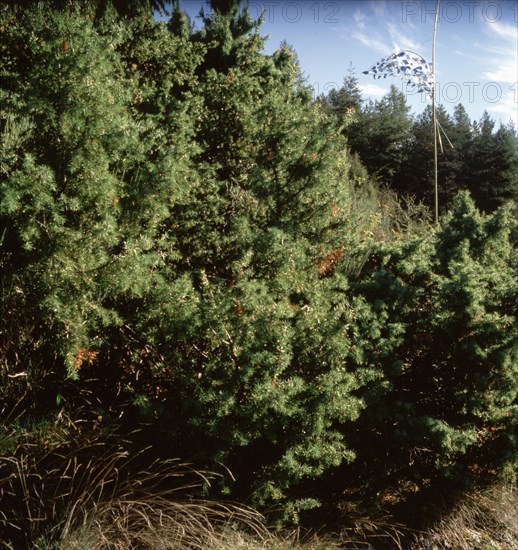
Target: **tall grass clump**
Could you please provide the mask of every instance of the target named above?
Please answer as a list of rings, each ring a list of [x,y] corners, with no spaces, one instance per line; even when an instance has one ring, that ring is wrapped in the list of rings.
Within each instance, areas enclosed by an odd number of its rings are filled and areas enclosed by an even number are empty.
[[[146,449],[132,453],[128,442],[117,440],[104,430],[82,434],[78,425],[72,428],[56,425],[54,431],[47,427],[42,438],[29,431],[18,440],[16,448],[0,457],[0,538],[4,548],[16,550],[23,548],[71,548],[108,549],[149,548],[202,549],[216,547],[239,531],[243,537],[248,533],[261,540],[268,536],[259,514],[245,507],[221,502],[211,502],[202,498],[202,487],[208,485],[214,476],[195,470],[189,465],[176,460],[146,460]]]

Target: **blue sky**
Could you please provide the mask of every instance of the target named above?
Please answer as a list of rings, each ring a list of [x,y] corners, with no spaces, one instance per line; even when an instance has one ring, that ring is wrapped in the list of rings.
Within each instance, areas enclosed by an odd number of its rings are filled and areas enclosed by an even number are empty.
[[[365,98],[380,99],[393,83],[405,93],[414,113],[420,113],[430,100],[406,86],[404,82],[396,78],[374,80],[372,76],[361,74],[385,56],[401,49],[409,49],[422,55],[427,61],[431,61],[433,31],[435,15],[435,1],[386,0],[249,0],[249,12],[258,17],[263,10],[265,19],[261,29],[262,35],[270,35],[265,50],[270,54],[285,40],[296,50],[303,71],[316,93],[325,93],[331,88],[340,86],[350,67],[354,69]],[[508,123],[511,119],[518,129],[518,0],[441,0],[437,33],[436,62],[438,100],[451,112],[458,101],[464,105],[472,119],[479,119],[485,109],[498,122]],[[201,0],[181,0],[181,6],[194,20],[202,6],[209,12],[208,2]]]

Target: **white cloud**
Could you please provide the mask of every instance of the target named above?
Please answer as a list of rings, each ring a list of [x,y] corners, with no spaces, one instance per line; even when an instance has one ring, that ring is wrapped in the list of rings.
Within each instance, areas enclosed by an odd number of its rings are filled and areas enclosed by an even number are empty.
[[[504,124],[511,120],[514,122],[515,128],[518,128],[518,91],[516,87],[504,92],[501,100],[497,103],[487,105],[487,110],[498,114],[500,119]]]
[[[412,37],[412,31],[409,35],[408,30],[412,28],[407,24],[403,25],[394,20],[393,14],[388,11],[387,2],[375,1],[370,3],[371,9],[376,15],[376,28],[372,23],[363,11],[357,9],[353,15],[354,27],[347,29],[349,36],[368,48],[384,55],[388,55],[393,51],[405,49],[411,50],[420,53],[423,48],[419,41]],[[382,19],[381,26],[379,19]]]
[[[364,32],[354,30],[352,33],[352,37],[359,42],[364,45],[373,50],[377,51],[381,53],[387,54],[388,46],[377,36],[373,36]]]
[[[487,70],[482,73],[482,77],[490,81],[509,83],[515,83],[518,79],[518,68],[516,60],[510,59],[502,60],[495,61],[494,68]]]
[[[386,0],[374,0],[370,2],[370,6],[376,17],[381,18],[379,17],[384,17],[386,13],[387,4]]]
[[[407,35],[403,34],[402,30],[398,26],[391,22],[387,23],[387,28],[393,45],[393,49],[398,50],[406,49],[421,53],[422,46]]]
[[[375,84],[360,84],[359,87],[362,92],[363,93],[367,95],[380,96],[384,96],[387,92],[387,90]]]
[[[483,48],[485,52],[494,54],[490,58],[486,57],[481,60],[484,65],[484,69],[481,74],[483,78],[492,81],[512,84],[518,81],[518,28],[508,24],[500,22],[487,22],[486,31],[489,31],[497,41],[489,47],[487,45]],[[482,47],[479,43],[477,46]]]
[[[498,21],[488,21],[488,26],[489,30],[503,38],[513,40],[518,43],[518,27]]]
[[[365,27],[365,14],[363,13],[358,9],[354,12],[353,18],[357,27],[359,30],[363,30]]]

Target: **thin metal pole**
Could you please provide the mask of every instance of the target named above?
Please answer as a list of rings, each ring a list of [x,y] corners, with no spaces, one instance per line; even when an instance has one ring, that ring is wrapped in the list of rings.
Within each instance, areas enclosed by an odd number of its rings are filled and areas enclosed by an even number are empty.
[[[432,109],[434,133],[434,180],[435,202],[435,222],[438,223],[439,219],[438,183],[438,126],[436,114],[436,72],[435,68],[436,64],[435,60],[436,42],[436,35],[439,16],[439,12],[440,0],[437,0],[433,35],[432,54],[432,76],[433,80],[432,91]]]

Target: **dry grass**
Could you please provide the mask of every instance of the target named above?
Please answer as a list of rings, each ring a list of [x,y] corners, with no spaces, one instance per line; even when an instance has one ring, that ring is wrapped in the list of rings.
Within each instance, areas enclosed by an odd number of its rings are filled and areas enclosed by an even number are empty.
[[[452,512],[445,517],[432,529],[426,533],[418,536],[416,541],[409,550],[516,550],[518,546],[518,492],[515,487],[507,485],[494,487],[483,492],[477,492],[464,498],[455,508]]]
[[[59,548],[63,550],[81,550],[87,548],[93,550],[160,549],[169,550],[195,550],[237,548],[270,548],[270,535],[264,527],[258,514],[245,508],[232,505],[200,501],[184,502],[173,502],[156,495],[150,495],[137,499],[122,498],[106,503],[91,511],[91,516],[81,525],[71,531],[65,530],[61,535]]]
[[[252,534],[237,530],[231,523],[217,527],[207,522],[211,518],[199,509],[194,511],[195,517],[190,518],[185,530],[173,522],[169,524],[161,518],[158,523],[153,521],[153,516],[146,515],[146,521],[152,521],[140,531],[137,537],[130,538],[128,531],[116,531],[106,532],[105,526],[99,526],[100,530],[88,526],[63,540],[59,548],[60,550],[107,549],[167,549],[182,550],[193,549],[216,550],[330,550],[368,548],[365,544],[361,547],[346,545],[330,537],[322,537],[315,535],[305,540],[299,540],[288,535],[271,534],[271,533]],[[195,519],[194,524],[189,521]],[[227,519],[231,518],[231,513]]]
[[[13,550],[28,548],[51,550],[173,550],[287,550],[291,549],[330,550],[345,547],[328,538],[315,536],[304,539],[298,532],[280,535],[268,530],[261,514],[244,506],[196,498],[215,476],[192,469],[189,465],[175,460],[145,461],[143,452],[131,457],[116,438],[102,431],[82,433],[78,425],[61,421],[54,426],[48,425],[40,430],[33,429],[17,439],[17,446],[0,456],[0,549]]]
[[[515,550],[518,546],[518,493],[512,486],[498,487],[468,496],[428,532],[419,534],[411,545],[412,534],[402,525],[396,525],[390,518],[370,513],[350,503],[344,503],[343,515],[353,527],[342,529],[340,535],[302,534],[300,530],[280,534],[268,530],[263,517],[247,507],[231,503],[209,501],[200,498],[202,487],[210,484],[215,475],[194,470],[187,464],[174,460],[150,461],[145,458],[146,451],[130,456],[120,440],[100,430],[83,434],[76,424],[61,422],[59,426],[15,438],[0,457],[0,549],[13,550],[28,548],[51,550],[231,550],[372,550],[376,548],[391,548],[396,550]]]
[[[269,534],[257,512],[236,505],[193,499],[214,476],[194,470],[187,464],[172,460],[148,462],[144,459],[145,451],[132,456],[104,432],[84,434],[75,426],[69,429],[46,430],[44,436],[22,438],[15,450],[0,457],[0,548],[17,550],[21,548],[142,549],[150,548],[203,549],[215,547],[211,541],[228,539],[235,532],[252,535],[260,540],[267,539]]]

